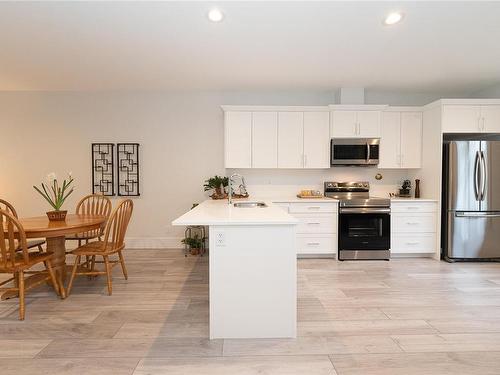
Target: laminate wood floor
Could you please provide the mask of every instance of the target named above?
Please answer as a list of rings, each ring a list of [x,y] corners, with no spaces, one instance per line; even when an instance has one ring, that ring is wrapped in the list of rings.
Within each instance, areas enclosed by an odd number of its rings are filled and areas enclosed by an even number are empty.
[[[298,261],[298,338],[294,340],[275,339],[261,340],[208,340],[208,258],[184,257],[180,250],[145,250],[126,250],[125,255],[130,277],[128,281],[123,280],[118,267],[114,270],[113,296],[107,296],[105,278],[89,280],[80,276],[70,298],[60,301],[48,287],[41,287],[28,293],[26,322],[18,322],[17,300],[0,301],[0,371],[2,375],[19,374],[184,374],[251,375],[255,374],[422,375],[500,375],[500,264],[486,263],[449,264],[428,259],[398,259],[387,262],[339,262],[329,259],[303,259]]]

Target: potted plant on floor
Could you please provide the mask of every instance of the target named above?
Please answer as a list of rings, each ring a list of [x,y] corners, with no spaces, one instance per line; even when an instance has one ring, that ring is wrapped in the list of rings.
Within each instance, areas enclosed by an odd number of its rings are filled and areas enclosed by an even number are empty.
[[[213,191],[213,193],[209,196],[213,199],[227,199],[227,194],[224,189],[228,186],[228,177],[224,177],[216,175],[210,178],[205,181],[204,187],[204,191]]]
[[[67,211],[61,209],[65,201],[74,190],[71,186],[74,180],[71,175],[71,173],[68,174],[68,179],[63,180],[62,185],[58,181],[55,173],[50,173],[47,177],[47,183],[41,183],[41,188],[34,186],[32,187],[55,209],[46,213],[50,221],[62,221],[66,219]]]
[[[182,243],[189,247],[191,255],[199,255],[203,246],[203,240],[196,234],[192,237],[188,237],[182,240]]]

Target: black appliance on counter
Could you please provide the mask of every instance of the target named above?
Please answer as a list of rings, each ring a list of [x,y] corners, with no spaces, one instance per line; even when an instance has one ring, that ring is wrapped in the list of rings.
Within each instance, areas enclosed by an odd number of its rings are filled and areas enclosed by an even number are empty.
[[[324,182],[324,192],[325,196],[339,200],[338,247],[339,251],[338,260],[390,260],[390,198],[373,198],[369,196],[369,182]]]

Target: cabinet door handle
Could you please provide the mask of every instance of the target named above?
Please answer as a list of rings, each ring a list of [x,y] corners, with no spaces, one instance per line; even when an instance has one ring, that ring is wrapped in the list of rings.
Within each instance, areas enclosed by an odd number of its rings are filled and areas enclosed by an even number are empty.
[[[406,208],[409,210],[417,210],[420,208],[418,207],[413,207],[411,206]]]
[[[307,154],[304,154],[304,167],[308,166],[307,165]]]
[[[417,245],[420,243],[418,242],[406,242],[407,245]]]
[[[417,225],[420,223],[416,222],[406,222],[406,224],[411,225]]]
[[[485,119],[486,118],[482,117],[482,129],[484,132],[485,128]]]
[[[309,222],[306,224],[311,225],[319,225],[322,223],[316,222]]]
[[[316,206],[312,206],[308,207],[309,210],[313,210],[320,209],[320,207]]]
[[[308,242],[307,245],[310,246],[317,246],[321,244],[318,242]]]

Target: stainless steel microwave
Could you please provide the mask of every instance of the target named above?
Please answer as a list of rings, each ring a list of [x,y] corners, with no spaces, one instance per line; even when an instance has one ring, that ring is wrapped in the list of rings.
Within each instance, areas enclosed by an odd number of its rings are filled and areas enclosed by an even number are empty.
[[[362,166],[379,165],[379,156],[380,138],[333,138],[331,141],[331,165],[334,166],[351,165]]]

